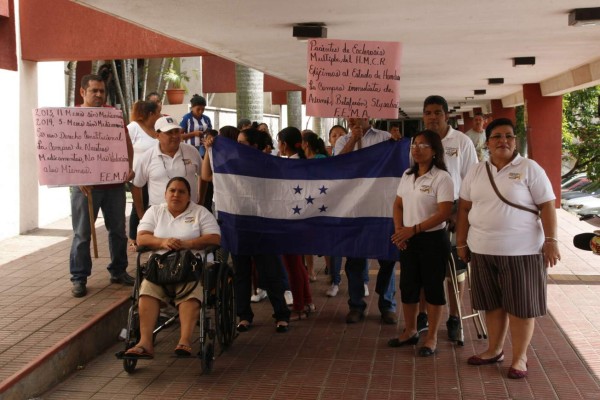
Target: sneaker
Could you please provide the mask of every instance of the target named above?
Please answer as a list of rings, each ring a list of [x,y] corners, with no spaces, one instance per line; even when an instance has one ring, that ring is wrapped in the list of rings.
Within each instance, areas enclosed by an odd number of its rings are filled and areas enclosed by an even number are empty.
[[[460,321],[458,317],[454,316],[450,316],[446,323],[448,335],[448,338],[452,341],[457,341],[459,337]]]
[[[293,296],[291,291],[288,290],[284,292],[284,296],[287,306],[292,306],[293,304]]]
[[[362,320],[363,320],[365,315],[363,311],[356,309],[351,309],[347,315],[346,318],[346,323],[348,324],[360,322]]]
[[[251,298],[251,302],[256,303],[260,302],[261,301],[266,298],[267,298],[267,293],[265,290],[258,288],[256,290],[256,294],[252,295]]]
[[[326,290],[326,295],[329,297],[334,297],[338,294],[339,290],[339,285],[334,284],[333,283],[327,291]]]
[[[368,286],[365,282],[364,287],[364,297],[368,297],[370,293],[369,292]]]
[[[422,312],[418,314],[417,319],[417,331],[418,333],[422,333],[423,331],[428,330],[428,314]]]
[[[75,281],[73,284],[72,293],[73,297],[79,298],[80,297],[84,297],[87,293],[86,283],[84,282]]]
[[[120,274],[115,276],[111,276],[110,281],[112,283],[116,283],[121,284],[127,286],[133,286],[136,280],[125,271]]]

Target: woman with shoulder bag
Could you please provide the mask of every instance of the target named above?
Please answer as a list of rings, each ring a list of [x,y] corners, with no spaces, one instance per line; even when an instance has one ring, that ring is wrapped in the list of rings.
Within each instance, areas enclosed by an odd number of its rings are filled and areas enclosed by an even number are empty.
[[[173,177],[167,184],[165,195],[166,203],[150,207],[143,217],[138,227],[138,245],[155,249],[158,254],[171,250],[187,250],[199,251],[209,246],[220,244],[220,230],[215,218],[207,209],[190,201],[190,183],[183,177]],[[153,333],[160,310],[160,302],[168,302],[169,298],[164,287],[146,279],[141,283],[139,301],[140,341],[126,352],[125,356],[150,359],[154,356]],[[175,298],[175,303],[179,311],[181,334],[175,353],[181,356],[191,356],[192,333],[199,317],[202,289],[195,281],[175,285],[174,292],[179,293],[188,293],[180,298]]]
[[[516,141],[513,122],[505,117],[491,122],[486,129],[486,142],[490,155],[490,162],[482,162],[471,168],[462,182],[457,223],[457,248],[459,257],[466,262],[471,261],[473,308],[485,311],[489,342],[486,351],[468,358],[468,363],[472,365],[493,364],[504,360],[503,346],[509,328],[512,340],[512,361],[508,373],[508,378],[519,379],[528,375],[526,351],[534,331],[534,318],[546,314],[546,289],[547,267],[555,265],[560,258],[557,240],[556,212],[554,206],[555,197],[549,180],[544,171],[535,161],[521,157],[516,150]]]

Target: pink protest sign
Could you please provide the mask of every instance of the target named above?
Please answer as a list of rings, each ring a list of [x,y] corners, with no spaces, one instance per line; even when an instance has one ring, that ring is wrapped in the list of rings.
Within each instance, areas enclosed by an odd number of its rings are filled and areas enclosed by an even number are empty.
[[[322,117],[356,117],[361,118],[371,117],[398,119],[401,57],[401,43],[397,42],[358,41],[327,39],[315,39],[308,42],[308,66],[306,108],[307,115]]]
[[[121,110],[109,108],[39,108],[33,110],[33,119],[36,135],[36,146],[38,154],[38,168],[40,185],[58,186],[107,184],[123,182],[127,179],[129,167],[124,123]]]

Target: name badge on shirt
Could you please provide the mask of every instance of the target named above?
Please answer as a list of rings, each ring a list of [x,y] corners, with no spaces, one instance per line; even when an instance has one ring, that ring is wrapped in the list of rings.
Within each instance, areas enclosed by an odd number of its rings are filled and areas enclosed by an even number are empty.
[[[445,150],[445,154],[449,157],[457,157],[458,155],[458,148],[454,147],[445,147],[444,150]]]
[[[189,216],[184,219],[184,223],[194,223],[195,221],[195,217],[193,216]]]
[[[508,178],[512,180],[521,180],[521,173],[513,172],[511,173],[509,173]]]
[[[431,186],[429,185],[421,185],[420,189],[420,193],[421,192],[429,194],[432,192]]]

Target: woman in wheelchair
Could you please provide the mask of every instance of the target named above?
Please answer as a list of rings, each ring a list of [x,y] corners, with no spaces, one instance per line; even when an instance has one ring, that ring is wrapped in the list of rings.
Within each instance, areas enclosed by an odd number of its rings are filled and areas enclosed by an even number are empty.
[[[138,227],[138,234],[137,241],[139,246],[144,246],[154,249],[156,253],[164,253],[170,250],[202,250],[208,246],[220,244],[220,230],[216,220],[207,209],[190,201],[190,184],[185,178],[175,177],[168,181],[165,194],[166,203],[156,206],[152,206],[144,215]],[[153,339],[153,333],[159,313],[160,301],[168,303],[169,299],[162,286],[145,280],[141,283],[139,302],[140,340],[135,346],[127,350],[125,354],[129,358],[152,359],[154,354]],[[181,331],[179,343],[175,349],[176,354],[182,356],[191,355],[192,332],[199,317],[202,294],[202,288],[198,284],[193,291],[183,298],[174,300],[179,312]],[[194,285],[194,282],[178,284],[175,290],[180,291],[184,285]]]

